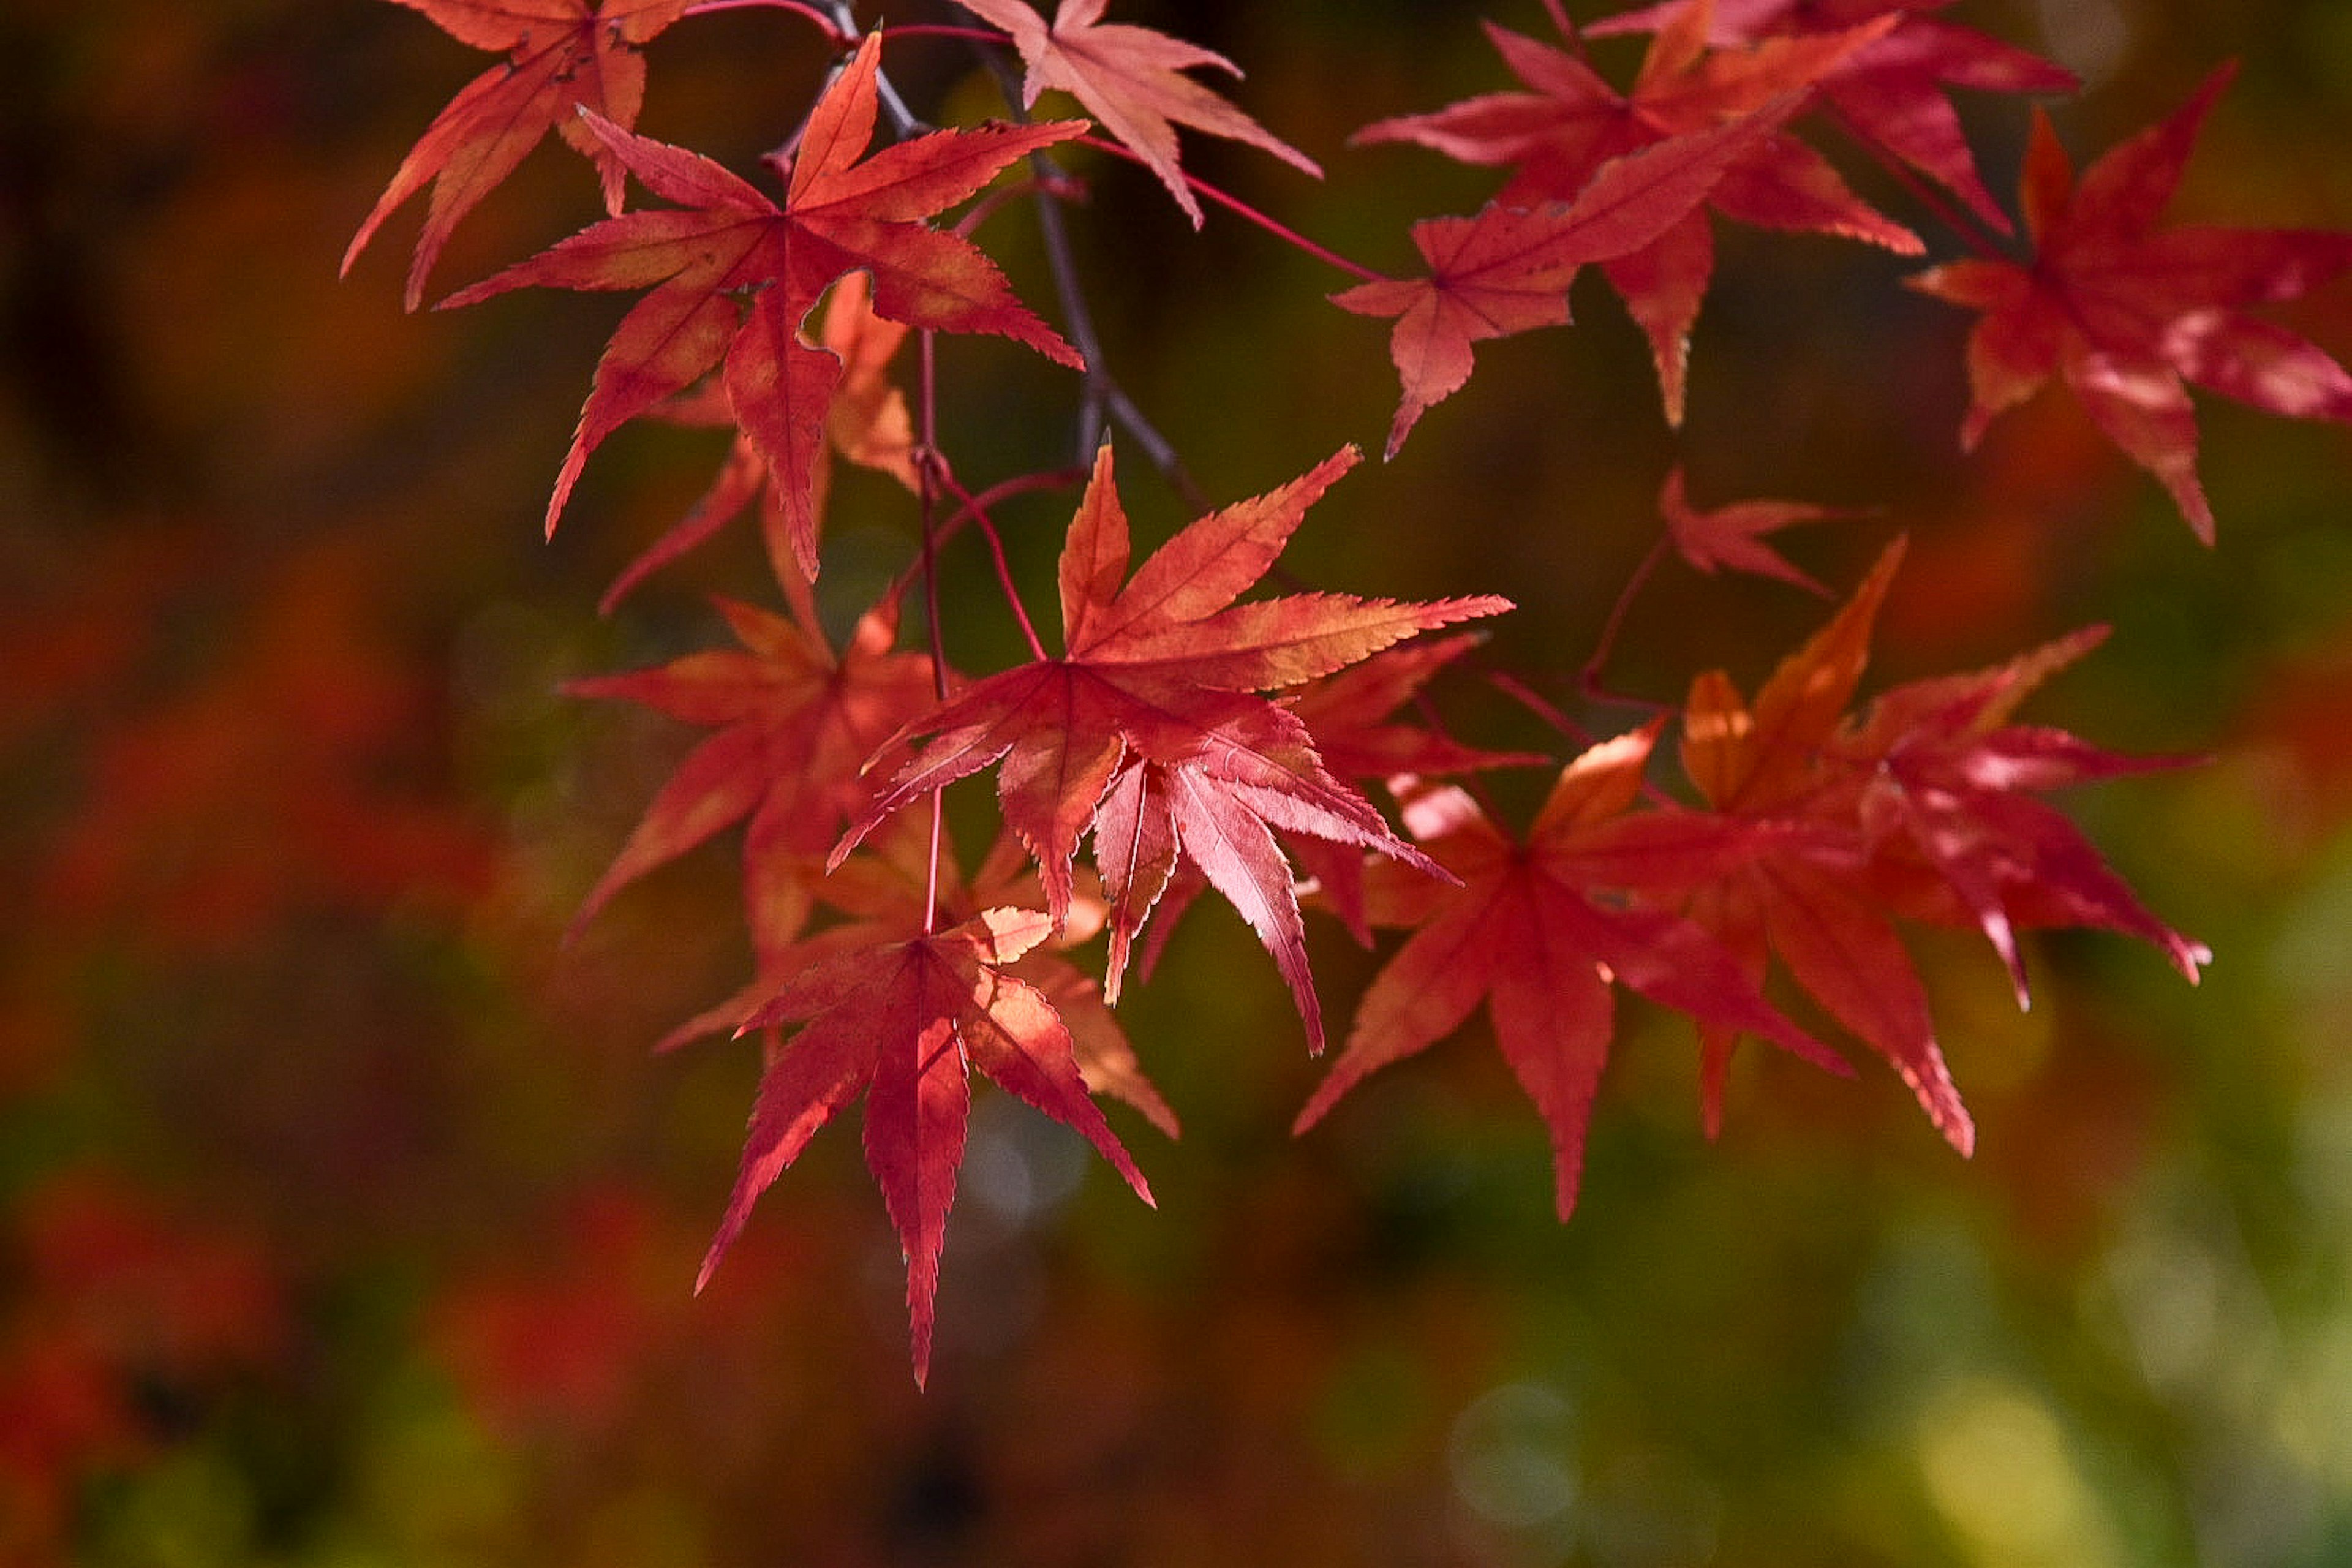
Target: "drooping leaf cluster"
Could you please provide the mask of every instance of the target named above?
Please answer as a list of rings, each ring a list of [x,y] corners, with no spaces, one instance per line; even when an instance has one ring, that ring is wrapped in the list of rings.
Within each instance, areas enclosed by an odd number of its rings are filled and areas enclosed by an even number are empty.
[[[2222,82],[2075,176],[2039,117],[2016,226],[1985,186],[1947,89],[2052,94],[2073,85],[2058,67],[1937,16],[1939,0],[1670,0],[1583,30],[1545,0],[1555,42],[1487,25],[1514,86],[1363,127],[1357,143],[1408,142],[1506,175],[1479,211],[1412,223],[1420,272],[1392,279],[1332,255],[1185,172],[1176,128],[1236,140],[1315,175],[1318,164],[1188,72],[1233,63],[1158,30],[1104,19],[1105,0],[959,0],[930,26],[856,35],[854,7],[767,1],[819,30],[839,57],[790,143],[763,160],[778,194],[698,153],[636,134],[647,43],[704,7],[633,0],[404,0],[466,44],[507,54],[431,124],[352,241],[347,268],[396,207],[432,188],[406,289],[413,308],[450,232],[551,128],[594,165],[608,216],[442,301],[467,306],[522,286],[636,293],[603,354],[546,511],[551,531],[594,448],[641,418],[729,428],[733,446],[704,499],[628,568],[606,601],[753,510],[782,607],[721,602],[735,645],[574,685],[705,729],[581,910],[583,921],[634,880],[737,826],[754,974],[667,1039],[756,1035],[766,1062],[741,1166],[705,1277],[774,1180],[828,1121],[862,1099],[865,1152],[905,1248],[917,1377],[925,1375],[940,1249],[961,1163],[972,1069],[1080,1131],[1149,1202],[1143,1175],[1089,1095],[1114,1095],[1172,1135],[1176,1123],[1112,1013],[1140,940],[1144,969],[1198,894],[1213,890],[1249,923],[1292,994],[1311,1050],[1325,1041],[1305,917],[1321,910],[1364,943],[1398,936],[1297,1127],[1321,1121],[1361,1078],[1452,1036],[1477,1012],[1553,1137],[1559,1214],[1570,1212],[1622,987],[1695,1024],[1706,1127],[1718,1126],[1733,1045],[1749,1035],[1839,1073],[1846,1058],[1783,1010],[1791,996],[1888,1063],[1962,1153],[1975,1136],[1900,931],[1906,921],[1980,930],[2026,999],[2021,931],[2095,926],[2151,942],[2192,983],[2208,954],[2147,910],[2043,794],[2155,767],[2014,717],[2032,690],[2100,640],[2083,632],[1985,670],[1861,695],[1873,625],[1902,555],[1901,542],[1750,700],[1723,673],[1700,673],[1680,708],[1597,741],[1531,693],[1548,673],[1481,667],[1475,633],[1415,638],[1511,608],[1499,595],[1412,601],[1316,589],[1251,598],[1313,506],[1358,460],[1352,448],[1193,521],[1137,561],[1109,443],[1092,452],[1058,555],[1059,653],[1036,634],[990,514],[996,496],[1076,482],[1047,472],[972,494],[938,424],[928,344],[941,331],[1006,338],[1072,370],[1076,427],[1109,415],[1182,488],[1169,445],[1080,353],[1079,283],[1060,277],[1061,331],[1024,302],[955,209],[1029,200],[1057,228],[1073,183],[1049,153],[1084,139],[1141,164],[1198,226],[1204,195],[1357,277],[1334,303],[1386,321],[1402,393],[1386,453],[1471,378],[1475,343],[1568,322],[1574,275],[1595,266],[1648,339],[1666,419],[1677,425],[1719,218],[1926,253],[1927,242],[1854,192],[1816,141],[1895,168],[1969,255],[1921,271],[1916,288],[1982,313],[1967,347],[1967,440],[2055,375],[2210,540],[2186,383],[2282,413],[2352,422],[2352,379],[2320,350],[2247,310],[2298,294],[2352,263],[2352,236],[2156,225]],[[886,472],[908,490],[921,547],[838,647],[821,631],[814,601],[835,461]],[[1659,548],[1688,562],[1827,593],[1763,536],[1840,512],[1792,501],[1696,505],[1678,468],[1663,481]],[[887,57],[925,47],[991,53],[1017,94],[1001,120],[927,130],[897,98]],[[939,574],[991,571],[1031,657],[999,670],[959,671],[944,657]],[[1448,732],[1434,699],[1482,673],[1578,737],[1559,757],[1487,750]],[[942,791],[992,771],[1000,834],[968,876],[944,827]],[[1524,826],[1487,801],[1482,773],[1545,762],[1559,777]],[[1583,38],[1632,32],[1651,39],[1629,84],[1595,68]],[[900,647],[903,599],[925,591],[929,646]],[[915,333],[927,349],[912,396],[892,365]],[[1083,114],[1028,120],[1049,91]]]

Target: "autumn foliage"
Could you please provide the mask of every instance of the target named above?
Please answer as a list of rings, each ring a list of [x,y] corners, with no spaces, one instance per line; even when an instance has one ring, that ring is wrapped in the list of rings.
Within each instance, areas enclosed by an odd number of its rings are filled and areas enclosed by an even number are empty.
[[[429,186],[405,292],[415,307],[450,235],[551,129],[589,162],[610,216],[441,300],[470,308],[522,287],[629,293],[554,474],[545,522],[554,531],[591,454],[633,421],[721,426],[733,446],[708,495],[632,565],[607,602],[751,512],[775,578],[719,605],[735,644],[572,685],[704,729],[582,909],[583,921],[644,875],[740,825],[742,903],[756,973],[667,1042],[726,1033],[764,1060],[740,1175],[702,1270],[708,1279],[766,1191],[828,1123],[862,1099],[864,1153],[902,1242],[919,1381],[977,1073],[1081,1133],[1149,1203],[1145,1174],[1092,1098],[1117,1096],[1175,1131],[1112,1007],[1203,891],[1241,914],[1291,993],[1309,1052],[1326,1042],[1307,921],[1319,910],[1381,955],[1297,1130],[1345,1115],[1354,1085],[1460,1033],[1492,1039],[1551,1133],[1559,1215],[1569,1217],[1624,992],[1690,1020],[1707,1130],[1721,1126],[1732,1052],[1750,1037],[1836,1074],[1860,1051],[1890,1068],[1955,1149],[1976,1139],[1903,933],[1913,923],[1979,931],[2028,999],[2022,932],[2086,926],[2140,939],[2194,984],[2209,953],[2148,910],[2046,795],[2179,761],[2126,757],[2018,716],[2033,691],[2099,643],[2095,628],[1974,672],[1867,689],[1873,627],[1905,553],[1901,538],[1750,697],[1722,671],[1694,671],[1685,700],[1627,725],[1604,646],[1509,668],[1454,626],[1510,611],[1501,594],[1417,600],[1296,583],[1278,560],[1328,489],[1383,485],[1349,450],[1300,453],[1286,473],[1192,477],[1115,380],[1119,346],[1097,342],[1063,235],[1088,216],[1063,156],[1081,148],[1105,181],[1147,171],[1195,227],[1228,208],[1333,268],[1332,305],[1386,323],[1398,394],[1387,458],[1448,398],[1475,402],[1474,346],[1569,323],[1576,275],[1594,268],[1647,340],[1665,421],[1680,424],[1721,220],[1926,257],[1909,285],[1979,315],[1966,340],[1963,444],[2054,379],[2210,543],[2216,521],[2197,478],[2192,384],[2278,414],[2352,423],[2352,378],[2320,349],[2255,313],[2352,266],[2352,236],[2159,224],[2226,72],[2173,116],[2074,171],[2037,112],[2016,222],[1990,192],[1948,93],[2063,93],[2067,72],[1912,0],[1673,0],[1580,29],[1550,0],[1547,37],[1486,24],[1500,67],[1494,90],[1362,125],[1355,144],[1399,143],[1496,175],[1476,211],[1423,216],[1397,237],[1394,276],[1339,256],[1186,173],[1179,132],[1230,139],[1311,177],[1318,163],[1212,88],[1232,61],[1085,1],[961,0],[900,28],[838,5],[766,0],[781,26],[816,31],[835,60],[791,142],[741,172],[633,130],[661,37],[740,0],[403,0],[461,41],[502,56],[428,127],[353,238],[345,268]],[[976,488],[959,431],[941,426],[933,342],[941,333],[1004,338],[1066,369],[1076,463]],[[1618,608],[1671,549],[1692,566],[1822,592],[1767,536],[1843,512],[1798,500],[1696,504],[1679,468],[1662,478],[1658,544]],[[879,597],[824,626],[830,473],[843,462],[895,479],[918,539]],[[1057,555],[1058,652],[1039,631],[992,513],[1009,496],[1072,490]],[[892,64],[923,50],[994,68],[999,117],[935,129],[892,85]],[[1453,732],[1449,697],[1483,689],[1517,697],[1556,737],[1548,754]],[[1029,657],[994,668],[957,668],[945,651],[992,587]],[[1011,282],[987,247],[1024,211],[1043,234],[1055,300]],[[1121,496],[1157,475],[1195,515],[1154,548],[1137,548]],[[959,862],[943,794],[991,773],[993,847]],[[1832,155],[1888,170],[1915,209],[1899,222],[1851,185]],[[1554,781],[1524,823],[1496,801],[1495,773],[1542,765]],[[1587,37],[1648,36],[1629,81],[1594,65]]]

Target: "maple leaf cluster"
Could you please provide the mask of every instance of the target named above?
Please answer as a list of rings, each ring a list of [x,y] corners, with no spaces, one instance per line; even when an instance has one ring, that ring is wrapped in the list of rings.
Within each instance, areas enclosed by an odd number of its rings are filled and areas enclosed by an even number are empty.
[[[1112,1008],[1200,893],[1213,890],[1244,919],[1291,993],[1310,1051],[1326,1039],[1306,916],[1322,910],[1363,943],[1398,937],[1297,1126],[1321,1121],[1363,1077],[1449,1037],[1477,1011],[1552,1135],[1559,1214],[1570,1214],[1623,988],[1695,1024],[1705,1124],[1719,1126],[1733,1046],[1748,1035],[1841,1074],[1846,1060],[1783,1009],[1791,995],[1888,1063],[1961,1152],[1975,1137],[1899,929],[1906,921],[1974,927],[2028,995],[2019,931],[2053,924],[2105,928],[2153,943],[2192,983],[2207,952],[2153,916],[2042,794],[2158,766],[2014,718],[2021,701],[2103,635],[2082,632],[1981,672],[1900,685],[1857,707],[1874,621],[1901,559],[1900,542],[1750,700],[1717,672],[1651,721],[1596,742],[1508,671],[1486,671],[1580,738],[1567,760],[1463,742],[1437,718],[1436,683],[1477,674],[1476,634],[1423,635],[1509,610],[1496,595],[1419,601],[1305,590],[1250,597],[1356,451],[1193,520],[1138,561],[1108,441],[1071,474],[1029,474],[974,495],[939,434],[929,345],[939,332],[1000,337],[1084,374],[1085,431],[1106,407],[1181,490],[1191,482],[1110,379],[1066,277],[1061,330],[1029,307],[973,234],[980,218],[1026,195],[1058,226],[1071,179],[1052,155],[1083,141],[1141,164],[1198,227],[1207,197],[1358,276],[1336,304],[1388,321],[1402,394],[1385,450],[1470,379],[1475,343],[1567,322],[1575,274],[1596,266],[1648,339],[1666,420],[1682,422],[1692,332],[1713,274],[1716,217],[1925,254],[1925,241],[1854,191],[1809,135],[1824,129],[1902,174],[1980,254],[1919,273],[1916,287],[1984,313],[1969,343],[1966,439],[2057,374],[2210,539],[2185,381],[2283,413],[2352,421],[2352,382],[2330,358],[2245,309],[2294,296],[2352,262],[2352,237],[2284,230],[2152,229],[2221,83],[2074,179],[2041,117],[2024,177],[2024,262],[1993,248],[2014,229],[1980,179],[1948,89],[2053,94],[2073,79],[2049,62],[1937,16],[1940,0],[1672,0],[1579,31],[1546,0],[1557,43],[1486,26],[1517,87],[1364,126],[1356,143],[1410,142],[1507,175],[1478,212],[1412,224],[1422,275],[1391,279],[1332,255],[1183,170],[1178,127],[1248,144],[1312,175],[1318,164],[1187,72],[1236,68],[1201,46],[1105,16],[1106,0],[955,0],[963,25],[927,26],[1023,73],[1004,121],[922,127],[884,75],[885,32],[856,36],[849,6],[770,3],[821,30],[837,62],[791,141],[764,159],[780,196],[698,153],[636,133],[648,42],[698,10],[678,0],[403,0],[465,43],[509,55],[433,121],[351,243],[347,269],[394,208],[432,187],[405,289],[412,308],[451,231],[551,128],[594,166],[607,216],[442,301],[467,306],[524,286],[636,293],[600,359],[544,515],[551,532],[595,448],[638,419],[724,429],[731,445],[705,496],[623,572],[605,605],[751,510],[783,607],[718,601],[735,645],[572,686],[704,728],[579,911],[583,923],[631,882],[738,826],[751,979],[663,1040],[756,1035],[765,1060],[740,1174],[702,1271],[707,1279],[761,1194],[828,1122],[862,1099],[865,1154],[904,1247],[917,1379],[926,1374],[943,1231],[956,1191],[974,1071],[1084,1135],[1146,1203],[1150,1186],[1093,1097],[1108,1094],[1176,1131]],[[836,646],[815,601],[835,461],[887,473],[911,495],[922,547]],[[1624,597],[1665,557],[1828,593],[1765,539],[1783,527],[1854,514],[1788,500],[1697,507],[1677,467],[1660,490],[1661,539]],[[959,531],[978,533],[1030,658],[971,675],[946,658],[936,578]],[[998,497],[1084,479],[1058,552],[1059,654],[1034,630],[990,510]],[[992,769],[999,833],[968,877],[941,815],[947,787]],[[1559,778],[1523,829],[1498,816],[1478,775],[1544,761]],[[1594,68],[1585,37],[1649,36],[1630,86]],[[903,600],[922,584],[928,647],[900,647]],[[892,369],[912,334],[926,347],[916,398]],[[1044,93],[1066,94],[1084,117],[1027,119]],[[627,207],[630,179],[661,205]]]

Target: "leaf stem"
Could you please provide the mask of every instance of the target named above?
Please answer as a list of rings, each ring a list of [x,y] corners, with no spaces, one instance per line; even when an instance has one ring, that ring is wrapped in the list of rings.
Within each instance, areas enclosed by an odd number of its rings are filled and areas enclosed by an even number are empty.
[[[940,617],[935,530],[937,492],[935,475],[945,467],[938,458],[935,332],[927,328],[919,333],[921,434],[922,447],[917,466],[921,531],[920,561],[925,594],[927,636],[929,647],[935,699],[944,703],[949,694]],[[936,931],[939,877],[943,820],[943,787],[931,790],[931,818],[922,928],[926,937]]]
[[[1633,601],[1665,555],[1668,542],[1663,537],[1657,539],[1632,573],[1608,614],[1595,648],[1577,676],[1578,690],[1589,699],[1603,701],[1624,701],[1601,686],[1600,674],[1611,657]]]
[[[1034,658],[1042,661],[1048,658],[1013,580],[1000,534],[982,502],[962,487],[942,458],[933,450],[925,468],[932,468],[962,504],[957,516],[968,514],[980,527],[991,553],[1003,592]]]
[[[1581,749],[1591,746],[1594,738],[1591,732],[1570,718],[1561,710],[1507,670],[1493,669],[1486,672],[1486,679],[1493,688],[1514,700]]]
[[[2011,252],[1983,226],[1927,182],[1824,94],[1816,93],[1815,100],[1853,141],[1917,202],[1952,231],[1970,251],[1987,259],[2011,260]]]
[[[700,0],[690,6],[682,15],[695,16],[738,9],[770,8],[792,11],[816,24],[836,46],[845,45],[856,36],[854,31],[845,34],[835,16],[805,0]]]
[[[1197,194],[1216,202],[1300,251],[1365,282],[1383,282],[1391,279],[1311,240],[1263,212],[1189,173],[1179,171],[1187,185]],[[1072,144],[1087,146],[1141,166],[1145,160],[1120,144],[1092,136],[1074,137]]]
[[[1561,710],[1506,670],[1491,670],[1486,676],[1490,685],[1520,703],[1578,745],[1580,750],[1588,750],[1598,741],[1593,732],[1568,717]],[[1645,773],[1640,784],[1640,793],[1654,805],[1670,806],[1678,804]],[[1651,709],[1662,713],[1671,711],[1669,705],[1601,693],[1598,700]]]
[[[961,527],[984,515],[986,509],[1012,497],[1041,490],[1068,489],[1084,482],[1089,470],[1077,467],[1020,475],[1000,481],[965,500],[936,528],[936,544],[944,547]],[[893,580],[892,592],[902,594],[912,585],[920,569],[920,560],[910,563]],[[953,479],[951,470],[944,476],[952,486]]]
[[[939,455],[937,442],[937,391],[935,332],[928,328],[919,332],[919,388],[923,442],[916,463],[921,523],[920,568],[924,583],[927,626],[932,661],[935,696],[944,702],[948,691],[938,588],[936,521],[937,480],[946,468]]]
[[[883,26],[878,30],[887,42],[906,38],[921,37],[959,39],[987,45],[1003,46],[1010,42],[1006,34],[990,29],[945,24],[907,24]]]

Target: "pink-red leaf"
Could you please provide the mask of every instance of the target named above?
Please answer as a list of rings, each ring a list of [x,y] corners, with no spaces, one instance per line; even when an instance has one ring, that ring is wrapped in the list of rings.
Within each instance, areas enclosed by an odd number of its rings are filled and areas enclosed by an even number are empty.
[[[1297,716],[1255,692],[1287,688],[1342,668],[1421,631],[1502,611],[1508,602],[1490,596],[1407,605],[1338,595],[1299,595],[1235,605],[1234,601],[1268,569],[1315,500],[1358,458],[1347,448],[1299,479],[1192,522],[1127,576],[1129,533],[1106,445],[1068,531],[1059,572],[1066,651],[982,679],[908,729],[934,736],[857,817],[834,853],[836,861],[882,819],[932,791],[994,764],[1003,820],[1039,862],[1048,909],[1062,921],[1074,895],[1073,858],[1088,827],[1107,824],[1096,847],[1113,898],[1118,957],[1166,884],[1172,845],[1240,907],[1293,982],[1311,1037],[1319,1037],[1286,865],[1265,831],[1268,825],[1422,861],[1357,791],[1328,773]]]
[[[1395,318],[1390,350],[1403,392],[1385,450],[1392,458],[1421,414],[1461,387],[1471,374],[1473,343],[1569,321],[1568,289],[1578,267],[1638,253],[1689,218],[1738,155],[1759,142],[1795,104],[1791,100],[1722,126],[1661,142],[1602,165],[1571,202],[1525,207],[1491,204],[1474,218],[1441,217],[1416,223],[1412,237],[1430,271],[1424,279],[1364,283],[1333,297],[1333,303],[1358,314]]]
[[[2076,179],[2046,120],[2037,116],[2021,195],[2037,254],[2031,267],[1978,258],[1933,268],[1911,279],[1919,290],[1981,313],[1969,339],[1972,399],[1960,436],[1972,446],[1995,416],[2033,395],[2054,374],[2064,381],[2107,438],[2161,481],[2200,539],[2211,543],[2215,521],[2197,472],[2197,432],[2189,383],[2284,416],[2352,423],[2352,374],[2312,342],[2245,313],[2245,307],[2292,298],[2352,267],[2352,234],[2188,227],[2158,232],[2154,226],[2178,185],[2206,115],[2233,73],[2225,67],[2172,116],[2107,152]]]
[[[1415,931],[1368,988],[1339,1059],[1297,1119],[1301,1131],[1326,1115],[1346,1091],[1371,1071],[1422,1050],[1456,1027],[1485,999],[1499,1047],[1550,1130],[1555,1154],[1558,1213],[1566,1220],[1575,1205],[1587,1120],[1613,1034],[1612,985],[1618,983],[1711,1026],[1762,1034],[1832,1071],[1844,1066],[1765,1001],[1731,954],[1698,926],[1677,915],[1605,896],[1606,881],[1583,857],[1633,798],[1658,729],[1655,724],[1595,746],[1567,766],[1525,838],[1508,839],[1466,795],[1451,788],[1428,792],[1408,813],[1408,821],[1431,854],[1460,879],[1460,887],[1436,889]]]
[[[1255,146],[1318,178],[1321,171],[1311,159],[1270,133],[1254,119],[1181,72],[1204,66],[1238,77],[1240,69],[1223,56],[1145,26],[1100,21],[1107,0],[1061,0],[1050,27],[1025,0],[957,0],[960,5],[1008,34],[1026,65],[1024,104],[1034,107],[1042,90],[1067,90],[1158,177],[1197,229],[1204,215],[1181,173],[1173,123]]]
[[[1795,524],[1853,515],[1837,509],[1796,502],[1764,500],[1735,502],[1717,509],[1699,510],[1688,502],[1683,471],[1679,465],[1671,471],[1660,492],[1659,509],[1674,548],[1694,569],[1709,574],[1727,570],[1774,578],[1826,597],[1829,591],[1761,540],[1764,535]]]
[[[457,223],[507,176],[551,128],[597,164],[608,213],[620,213],[625,173],[620,162],[580,130],[574,117],[581,109],[600,113],[625,130],[634,124],[643,100],[646,72],[639,48],[685,14],[690,0],[398,0],[430,17],[452,36],[478,48],[509,52],[511,58],[467,84],[428,126],[355,235],[341,262],[345,274],[389,215],[430,183],[433,192],[404,287],[404,303],[412,310],[421,302],[426,278]]]
[[[747,1220],[752,1205],[819,1130],[862,1089],[866,1093],[864,1141],[867,1161],[900,1236],[908,1268],[908,1299],[916,1380],[927,1377],[940,1256],[964,1145],[971,1068],[1087,1137],[1148,1205],[1153,1201],[1145,1180],[1087,1094],[1069,1031],[1045,994],[1008,970],[1048,936],[1052,921],[1038,912],[999,907],[934,936],[843,951],[794,976],[742,1027],[805,1025],[771,1051],[757,1099],[740,1173],[697,1281],[698,1290]]]
[[[1082,121],[936,132],[860,160],[877,117],[879,35],[869,36],[814,108],[781,207],[717,164],[687,151],[635,135],[584,110],[582,123],[624,166],[681,209],[636,212],[606,220],[443,301],[462,306],[523,285],[601,289],[652,288],[623,320],[602,360],[546,514],[551,533],[590,451],[620,425],[649,411],[722,363],[733,416],[768,468],[803,571],[814,566],[816,459],[842,373],[840,354],[801,339],[801,324],[829,287],[854,271],[869,275],[872,311],[886,320],[934,331],[1001,334],[1076,368],[1078,354],[1016,300],[996,266],[972,244],[923,220],[971,195],[1020,156],[1083,132]]]

